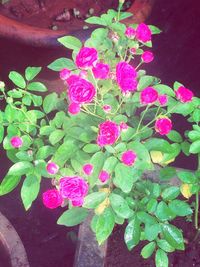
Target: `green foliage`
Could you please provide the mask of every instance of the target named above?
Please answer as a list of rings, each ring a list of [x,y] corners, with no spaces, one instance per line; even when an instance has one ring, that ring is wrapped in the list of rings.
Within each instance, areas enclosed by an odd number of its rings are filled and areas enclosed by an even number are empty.
[[[88,210],[84,208],[74,207],[64,212],[60,217],[57,222],[57,224],[61,225],[70,226],[74,226],[80,224],[81,222],[85,220],[88,215]]]

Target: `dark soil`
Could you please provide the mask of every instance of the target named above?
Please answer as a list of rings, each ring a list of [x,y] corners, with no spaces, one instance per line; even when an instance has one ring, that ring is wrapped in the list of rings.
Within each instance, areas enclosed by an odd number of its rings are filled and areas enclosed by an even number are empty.
[[[108,1],[100,0],[95,1],[93,0],[84,0],[86,1],[78,0],[42,0],[11,0],[5,4],[1,6],[0,10],[2,14],[15,19],[29,25],[43,27],[41,28],[62,29],[70,28],[72,30],[76,28],[84,25],[84,20],[90,15],[98,15],[105,12],[108,8],[117,8],[118,0],[106,0]]]
[[[126,246],[124,242],[124,234],[125,226],[117,226],[114,232],[108,242],[108,247],[106,260],[105,267],[123,267],[127,266],[148,267],[155,267],[154,256],[147,260],[143,259],[140,255],[141,250],[147,243],[143,242],[137,246],[130,252],[128,251]],[[191,242],[194,238],[196,234],[196,230],[191,222],[183,222],[183,219],[178,219],[173,224],[182,229],[186,242],[190,242],[186,246],[186,251],[177,251],[169,254],[169,267],[200,267],[200,245],[199,247],[200,241],[199,237],[195,242]]]
[[[3,267],[11,267],[10,259],[9,258],[8,253],[2,243],[0,241],[0,267],[2,266]]]

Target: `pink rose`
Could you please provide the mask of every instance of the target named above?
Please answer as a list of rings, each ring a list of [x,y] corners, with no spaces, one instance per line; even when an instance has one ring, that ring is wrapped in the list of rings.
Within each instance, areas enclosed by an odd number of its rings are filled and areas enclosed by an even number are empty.
[[[120,134],[119,126],[114,122],[110,121],[105,121],[99,125],[99,133],[97,139],[97,144],[102,147],[106,145],[111,145],[115,143],[118,138]]]
[[[92,67],[97,60],[98,56],[97,50],[95,48],[83,47],[83,49],[82,47],[76,57],[76,59],[75,61],[78,68],[82,68],[86,69]]]
[[[97,63],[92,69],[92,71],[94,75],[95,78],[98,79],[107,79],[108,77],[109,72],[110,70],[110,66],[107,64],[101,63]]]
[[[137,87],[137,83],[136,79],[137,73],[135,69],[129,64],[125,62],[119,62],[116,67],[116,74],[117,82],[119,86],[120,87],[122,92],[125,93],[128,91],[135,91]]]
[[[96,91],[92,83],[88,82],[87,80],[83,79],[76,75],[71,75],[67,80],[67,82],[69,86],[68,94],[71,102],[79,104],[92,102],[93,99],[96,93]]]
[[[153,61],[154,57],[153,53],[149,51],[145,51],[145,53],[144,51],[141,57],[142,61],[146,63],[151,63],[149,62]]]
[[[80,111],[80,105],[76,103],[70,103],[68,107],[68,111],[71,115],[75,115],[79,113]]]
[[[128,129],[128,125],[124,122],[121,122],[120,125],[120,130],[122,131],[126,131]]]
[[[71,71],[69,69],[65,68],[63,69],[59,72],[60,79],[65,80],[69,78]]]
[[[105,105],[104,104],[103,109],[105,113],[109,113],[111,110],[112,109],[110,105]]]
[[[64,177],[60,179],[60,193],[63,198],[66,198],[72,201],[77,201],[85,197],[88,192],[88,185],[85,180],[81,177],[77,176],[67,176],[69,177]]]
[[[165,135],[169,133],[171,131],[172,127],[172,123],[170,119],[166,117],[162,117],[164,118],[160,118],[156,120],[155,127],[156,132],[160,133],[161,135]]]
[[[107,171],[103,170],[99,173],[99,180],[104,183],[105,182],[110,178],[110,175]]]
[[[143,89],[140,94],[140,102],[143,104],[151,104],[155,102],[156,100],[157,102],[158,96],[158,92],[152,87],[148,87],[144,89]]]
[[[126,37],[130,38],[134,37],[136,32],[134,28],[130,27],[127,27],[125,33]]]
[[[84,173],[89,176],[92,174],[93,170],[93,165],[88,163],[82,166],[84,167],[82,168]]]
[[[150,41],[151,39],[151,31],[149,27],[144,23],[140,23],[142,24],[139,24],[136,30],[136,36],[138,40],[144,42],[144,43]]]
[[[177,99],[179,99],[181,103],[191,102],[194,95],[192,91],[188,89],[183,86],[181,86],[175,91]]]
[[[132,166],[134,163],[137,157],[136,153],[134,151],[130,150],[127,151],[122,154],[121,160],[123,163],[124,164],[128,166]]]
[[[168,99],[167,95],[159,95],[158,98],[158,100],[161,106],[165,106],[167,104],[168,100]]]
[[[43,203],[47,208],[54,209],[58,207],[62,204],[63,200],[58,190],[54,189],[50,189],[52,190],[47,190],[47,191],[43,193],[42,197],[43,199]]]
[[[76,206],[74,207],[78,206],[82,206],[84,201],[84,198],[77,198],[79,199],[72,200],[72,206]]]
[[[46,169],[48,173],[53,175],[57,173],[59,169],[58,165],[53,162],[49,162],[46,167]]]
[[[21,139],[19,136],[15,136],[11,138],[10,142],[12,146],[12,147],[17,148],[18,148],[22,147],[23,143],[22,137]]]

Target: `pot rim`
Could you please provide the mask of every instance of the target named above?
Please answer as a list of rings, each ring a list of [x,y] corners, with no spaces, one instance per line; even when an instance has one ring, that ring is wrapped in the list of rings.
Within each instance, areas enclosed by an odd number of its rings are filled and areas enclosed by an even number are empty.
[[[10,257],[12,267],[30,267],[27,257],[25,249],[19,236],[16,231],[12,225],[4,215],[0,212],[0,239],[3,245],[6,249]]]
[[[95,27],[93,26],[87,30],[80,29],[76,31],[72,31],[68,30],[68,31],[61,30],[55,31],[48,29],[42,29],[38,27],[28,25],[2,15],[0,15],[0,37],[3,37],[30,45],[35,46],[42,47],[54,47],[58,46],[57,38],[67,35],[79,36],[83,40],[85,36],[87,37]],[[125,23],[140,23],[144,21],[148,17],[150,13],[155,0],[135,0],[132,5],[127,11],[135,15],[125,20]]]

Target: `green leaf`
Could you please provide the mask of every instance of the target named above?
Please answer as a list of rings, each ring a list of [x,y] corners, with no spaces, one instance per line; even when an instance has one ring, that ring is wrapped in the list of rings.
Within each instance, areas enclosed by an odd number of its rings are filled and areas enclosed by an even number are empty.
[[[68,159],[72,158],[71,157],[75,152],[78,148],[78,147],[75,142],[75,141],[68,139],[70,140],[65,141],[62,145],[59,146],[53,157],[53,161],[57,163],[58,165],[62,167]]]
[[[111,209],[110,208],[106,208],[103,213],[99,216],[97,218],[95,230],[96,233],[96,237],[99,245],[100,245],[109,237],[113,230],[115,223],[115,217]]]
[[[166,252],[162,251],[164,250],[158,249],[156,252],[155,259],[156,267],[166,267],[170,266],[168,264],[168,258]]]
[[[105,26],[107,25],[105,21],[102,19],[96,16],[93,16],[85,20],[86,23],[91,24],[95,24]]]
[[[144,75],[146,76],[142,76],[139,81],[138,86],[137,86],[139,91],[153,84],[155,80],[155,77],[151,76]]]
[[[120,188],[123,192],[128,193],[130,192],[134,183],[135,182],[140,178],[140,174],[138,170],[133,168],[134,167],[129,167],[122,164],[123,163],[118,163],[116,167],[115,168],[115,176],[113,180],[114,185]]]
[[[153,253],[155,249],[155,245],[156,246],[155,242],[150,242],[150,243],[144,246],[141,252],[142,257],[145,259],[149,258]]]
[[[175,250],[167,241],[163,239],[159,239],[158,241],[157,239],[157,244],[160,248],[166,252],[173,252]]]
[[[128,249],[129,250],[133,249],[139,242],[140,240],[141,232],[140,223],[136,216],[134,219],[130,221],[125,230],[124,239]]]
[[[173,225],[169,224],[163,224],[162,227],[162,232],[164,236],[164,237],[169,244],[176,249],[180,250],[184,250],[184,242],[183,238],[182,233],[178,228]]]
[[[55,71],[59,71],[65,68],[70,69],[68,70],[72,70],[76,69],[76,66],[73,61],[67,58],[60,58],[58,59],[57,59],[50,64],[49,63],[48,68]]]
[[[180,180],[184,183],[190,183],[188,184],[192,183],[190,184],[196,183],[198,179],[197,178],[194,173],[187,171],[181,171],[177,172],[177,175]]]
[[[16,163],[12,166],[10,168],[8,172],[8,174],[9,176],[14,175],[20,176],[28,173],[33,167],[33,165],[29,162],[25,161],[21,161],[21,162]]]
[[[171,141],[179,143],[183,141],[182,137],[177,131],[173,130],[171,130],[169,134],[167,136]]]
[[[200,139],[200,132],[198,131],[193,130],[188,132],[188,136],[191,141],[195,141]]]
[[[74,207],[64,212],[59,218],[57,222],[57,224],[67,226],[69,227],[74,226],[79,224],[83,221],[85,220],[88,215],[88,210],[84,208],[76,207]]]
[[[175,213],[170,209],[164,201],[161,201],[158,205],[156,210],[156,214],[155,212],[157,218],[162,221],[166,221],[171,220],[175,217]]]
[[[9,74],[9,78],[16,86],[24,89],[26,87],[26,83],[22,75],[15,71],[11,71]]]
[[[116,157],[112,156],[108,158],[107,158],[104,163],[103,168],[103,170],[107,171],[109,173],[113,172],[113,169],[114,171],[116,165],[118,161]]]
[[[32,161],[33,160],[32,151],[30,154],[26,151],[20,151],[16,153],[16,157],[21,161]]]
[[[138,213],[137,211],[137,216],[140,221],[146,224],[153,225],[151,224],[156,224],[157,222],[157,220],[155,219],[156,218],[143,211],[139,211]]]
[[[88,194],[84,199],[83,207],[90,209],[94,209],[95,208],[104,201],[107,195],[105,192],[93,192],[95,193]]]
[[[40,67],[27,67],[25,71],[25,77],[27,81],[31,81],[32,80],[38,75],[42,68]]]
[[[4,136],[4,128],[1,124],[0,126],[0,144],[3,140]]]
[[[40,82],[31,82],[33,83],[29,83],[27,87],[28,90],[33,91],[42,92],[46,92],[47,90],[46,86],[42,83]]]
[[[56,130],[52,132],[49,137],[49,140],[52,145],[55,145],[57,143],[64,137],[65,133],[63,130]]]
[[[147,204],[147,211],[150,213],[154,213],[156,209],[157,205],[157,200],[152,198],[152,200],[151,198]]]
[[[43,146],[40,148],[39,149],[36,154],[36,159],[39,160],[45,159],[49,157],[49,156],[54,154],[55,150],[54,147],[53,147],[46,145],[48,146]]]
[[[171,186],[167,188],[162,192],[161,197],[162,195],[162,197],[165,201],[170,200],[172,200],[176,198],[180,193],[180,188],[175,186]]]
[[[100,150],[100,147],[98,145],[94,144],[88,144],[83,147],[83,151],[87,153],[94,153]]]
[[[157,27],[153,25],[148,25],[150,29],[152,34],[160,34],[162,31]]]
[[[95,184],[98,178],[99,174],[100,171],[102,170],[105,159],[105,154],[102,152],[98,152],[94,154],[91,159],[90,162],[94,167],[92,175],[89,178],[89,183],[92,188]]]
[[[150,138],[149,140],[144,143],[144,144],[149,151],[160,151],[165,153],[169,153],[173,152],[173,150],[171,146],[166,140],[157,138]]]
[[[166,94],[166,95],[174,97],[175,95],[174,91],[168,86],[163,84],[156,84],[158,85],[154,85],[154,87],[157,91],[158,89],[159,94]]]
[[[158,235],[161,231],[161,228],[159,224],[157,223],[155,224],[146,224],[145,227],[145,236],[148,241],[152,241],[156,239]]]
[[[125,218],[129,218],[133,215],[133,211],[129,208],[128,204],[124,198],[119,195],[112,193],[109,198],[111,203],[111,205],[116,214],[120,217]]]
[[[36,175],[30,174],[31,175],[27,175],[23,183],[21,190],[21,196],[23,204],[26,210],[28,210],[31,206],[33,201],[37,198],[40,188],[40,182],[41,178],[38,178]]]
[[[191,144],[189,151],[190,153],[195,154],[199,153],[200,151],[200,140],[199,140],[195,141],[195,142]]]
[[[54,109],[55,109],[57,103],[57,99],[58,99],[57,95],[54,91],[54,93],[52,93],[48,95],[44,98],[43,104],[43,108],[45,112],[46,113],[48,114],[49,113]]]
[[[63,36],[65,37],[58,38],[58,42],[60,43],[67,48],[74,50],[79,50],[82,46],[82,44],[80,40],[73,36]]]
[[[200,121],[200,110],[199,109],[195,109],[192,115],[193,120],[197,123]]]
[[[172,167],[164,167],[166,168],[162,168],[160,171],[160,172],[159,176],[161,180],[168,180],[172,178],[176,177],[176,169]]]
[[[0,185],[0,196],[4,195],[8,193],[9,193],[16,188],[19,183],[21,179],[21,176],[9,175],[7,174],[2,181]]]
[[[40,128],[40,135],[50,135],[52,131],[53,132],[55,129],[55,128],[51,126],[44,126]]]
[[[169,208],[178,216],[186,216],[192,214],[193,212],[189,204],[183,201],[179,200],[174,200],[169,203]]]

